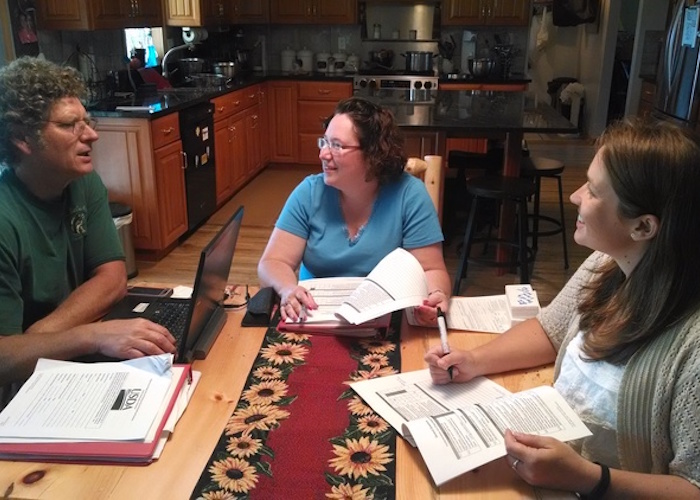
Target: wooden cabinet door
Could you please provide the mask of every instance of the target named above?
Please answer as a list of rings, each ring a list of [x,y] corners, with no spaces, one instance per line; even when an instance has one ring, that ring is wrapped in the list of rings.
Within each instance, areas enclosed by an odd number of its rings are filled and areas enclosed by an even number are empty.
[[[165,0],[166,4],[166,15],[165,24],[172,26],[178,26],[183,27],[198,26],[202,26],[202,17],[200,0]]]
[[[92,16],[93,26],[96,29],[119,29],[131,27],[161,26],[163,23],[160,0],[98,0],[93,3],[93,12]]]
[[[442,22],[446,25],[492,25],[515,26],[528,26],[530,18],[530,0],[444,0],[442,11]]]
[[[262,157],[261,144],[262,128],[260,106],[257,105],[247,111],[245,118],[246,147],[245,156],[247,160],[246,170],[246,179],[250,178],[262,168]]]
[[[269,141],[270,129],[269,104],[268,99],[268,86],[266,82],[258,86],[258,90],[260,98],[260,111],[259,115],[260,119],[260,123],[261,159],[262,167],[266,165],[270,162],[270,139]]]
[[[233,22],[243,24],[261,24],[268,23],[270,19],[270,9],[269,0],[235,0],[233,3]]]
[[[414,157],[422,159],[427,155],[436,155],[440,154],[437,149],[439,144],[437,132],[416,132],[406,131],[404,134],[405,143],[404,148],[407,157]]]
[[[205,25],[211,25],[222,24],[231,22],[233,15],[233,6],[230,1],[222,0],[200,0],[202,24]]]
[[[289,81],[274,81],[268,83],[268,110],[270,160],[274,162],[295,163],[297,159],[297,84]]]
[[[316,22],[320,24],[354,24],[357,20],[357,0],[315,0],[312,10]]]
[[[272,23],[283,24],[300,24],[309,22],[312,12],[312,5],[310,0],[271,0],[270,5],[270,19]]]
[[[188,227],[186,194],[181,141],[176,141],[154,151],[154,163],[158,204],[158,215],[160,228],[161,248],[165,248],[186,232]]]
[[[530,0],[491,0],[491,4],[489,9],[488,24],[506,26],[528,26],[530,19]]]
[[[215,167],[216,171],[216,200],[217,206],[223,205],[230,197],[233,193],[233,162],[232,145],[233,129],[230,123],[230,118],[225,118],[214,123],[214,137],[216,157]]]
[[[41,0],[36,3],[37,9],[37,22],[39,28],[47,30],[86,30],[90,28],[90,15],[89,8],[85,0]]]
[[[247,125],[247,113],[240,113],[230,119],[231,133],[231,159],[233,168],[232,171],[232,188],[234,192],[245,183],[248,173],[248,166],[249,160],[247,156],[248,152],[247,135],[246,129]]]
[[[442,8],[442,23],[445,25],[476,25],[483,24],[482,11],[485,15],[485,3],[489,0],[444,0]]]

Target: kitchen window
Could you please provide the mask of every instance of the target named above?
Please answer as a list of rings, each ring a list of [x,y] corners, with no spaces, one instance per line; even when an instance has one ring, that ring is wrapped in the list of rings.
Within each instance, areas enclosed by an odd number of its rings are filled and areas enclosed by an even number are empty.
[[[126,55],[127,59],[131,59],[137,55],[137,49],[143,50],[144,67],[153,67],[159,65],[163,52],[163,32],[162,28],[126,28],[124,32],[126,48]]]

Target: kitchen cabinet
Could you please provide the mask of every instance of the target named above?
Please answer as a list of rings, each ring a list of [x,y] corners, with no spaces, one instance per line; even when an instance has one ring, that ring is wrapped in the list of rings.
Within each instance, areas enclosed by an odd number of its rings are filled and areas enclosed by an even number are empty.
[[[269,163],[271,158],[270,147],[270,124],[268,90],[268,83],[263,83],[258,86],[260,115],[259,115],[261,134],[260,140],[261,160],[261,169]]]
[[[404,152],[408,158],[414,157],[422,159],[427,155],[441,155],[438,149],[439,141],[439,132],[424,132],[403,130],[404,140]]]
[[[323,122],[332,115],[336,105],[339,101],[352,95],[352,86],[350,82],[299,82],[297,107],[298,139],[299,146],[297,163],[306,164],[319,164],[319,152],[317,142],[317,138],[324,135]]]
[[[270,154],[270,161],[282,163],[296,163],[298,154],[297,143],[297,83],[292,81],[272,81],[267,83],[268,113],[268,134]]]
[[[260,85],[255,85],[250,87],[225,94],[212,100],[215,108],[214,113],[214,137],[216,161],[216,198],[217,206],[221,206],[239,189],[263,167],[261,147],[263,131],[260,122]]]
[[[173,26],[206,26],[218,24],[264,24],[269,22],[269,2],[265,0],[166,0],[166,24]]]
[[[270,0],[270,21],[275,24],[355,24],[357,20],[357,0]]]
[[[442,13],[442,25],[460,25],[477,26],[481,25],[502,26],[529,26],[531,12],[530,0],[443,0]]]
[[[37,2],[37,13],[39,28],[47,30],[82,30],[105,29],[118,29],[133,27],[159,26],[163,25],[161,0],[99,0],[95,1],[83,0],[47,0]]]
[[[100,118],[97,128],[100,138],[93,146],[92,155],[94,167],[107,187],[110,200],[131,206],[133,213],[132,227],[134,246],[144,254],[159,258],[175,246],[179,237],[186,232],[188,225],[183,156],[180,136],[178,114],[174,113],[152,121],[145,118]]]
[[[654,108],[654,99],[656,90],[656,86],[654,82],[643,80],[641,86],[641,90],[637,113],[640,118],[648,118],[653,110]]]

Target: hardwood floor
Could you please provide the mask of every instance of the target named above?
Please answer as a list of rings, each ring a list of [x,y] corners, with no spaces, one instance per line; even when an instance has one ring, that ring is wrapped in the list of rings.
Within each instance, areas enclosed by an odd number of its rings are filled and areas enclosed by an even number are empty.
[[[267,168],[240,191],[202,226],[160,262],[136,261],[139,273],[130,283],[174,283],[192,286],[200,251],[239,205],[245,205],[243,224],[231,270],[230,283],[257,285],[257,263],[267,242],[276,218],[287,196],[303,177],[320,169],[316,165],[308,167],[275,165]],[[532,156],[544,156],[561,160],[566,166],[563,176],[563,185],[570,266],[568,270],[564,269],[561,235],[540,238],[539,249],[533,269],[531,282],[543,305],[548,304],[591,251],[575,244],[572,237],[575,227],[576,209],[567,197],[585,181],[587,168],[594,153],[592,141],[587,139],[564,139],[559,137],[526,135]],[[519,282],[515,273],[498,276],[494,268],[471,265],[467,279],[463,280],[461,294],[469,296],[503,294],[505,284]],[[545,180],[542,185],[541,212],[546,215],[558,216],[558,203],[555,181]],[[450,245],[445,247],[445,258],[450,276],[454,277],[458,261],[456,242],[461,240],[461,234],[456,234]]]

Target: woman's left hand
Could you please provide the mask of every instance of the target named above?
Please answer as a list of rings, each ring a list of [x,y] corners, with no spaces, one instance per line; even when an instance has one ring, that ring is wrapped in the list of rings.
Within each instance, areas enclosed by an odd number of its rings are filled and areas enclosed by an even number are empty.
[[[413,308],[415,321],[420,325],[427,327],[437,327],[437,308],[439,307],[443,313],[447,313],[449,305],[449,300],[445,293],[441,290],[435,290],[428,295],[427,299],[424,300],[422,305]]]
[[[505,459],[520,477],[528,483],[534,486],[563,490],[588,493],[594,488],[600,478],[600,466],[583,458],[568,445],[554,438],[522,433],[506,430],[505,437],[506,450],[508,454]]]

